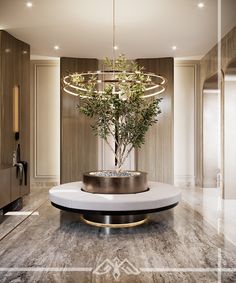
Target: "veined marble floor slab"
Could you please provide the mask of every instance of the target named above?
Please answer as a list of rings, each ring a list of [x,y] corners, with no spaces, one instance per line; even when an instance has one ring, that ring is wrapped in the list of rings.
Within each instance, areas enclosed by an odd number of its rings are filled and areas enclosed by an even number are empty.
[[[187,188],[182,190],[182,199],[189,204],[192,208],[200,213],[206,221],[207,221],[216,228],[218,232],[223,234],[225,238],[232,242],[236,246],[236,199],[227,199],[221,200],[221,193],[219,188]]]
[[[60,211],[51,206],[44,193],[40,197],[45,201],[38,206],[33,208],[39,212],[39,215],[29,216],[9,233],[0,242],[0,282],[55,282],[82,283],[97,282],[101,283],[120,282],[130,283],[135,282],[175,282],[205,283],[218,282],[236,282],[236,247],[203,218],[201,214],[184,202],[172,210],[162,212],[151,215],[149,222],[141,227],[122,229],[105,229],[88,226],[80,221],[79,215]]]
[[[16,226],[20,225],[27,217],[32,214],[47,200],[48,194],[48,189],[36,188],[32,190],[31,189],[31,193],[23,198],[23,207],[22,211],[23,211],[22,215],[13,216],[9,216],[7,215],[1,216],[0,231],[0,241],[9,233],[14,230]]]

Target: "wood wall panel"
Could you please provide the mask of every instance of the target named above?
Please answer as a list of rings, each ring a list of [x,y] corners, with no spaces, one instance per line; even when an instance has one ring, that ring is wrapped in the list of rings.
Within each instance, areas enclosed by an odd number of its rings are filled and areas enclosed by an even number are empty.
[[[78,109],[76,109],[76,105],[79,104],[79,97],[74,96],[67,94],[61,88],[61,159],[60,178],[62,183],[77,181],[82,179],[83,172],[94,170],[98,169],[98,139],[93,134],[90,126],[91,120],[79,113]],[[98,68],[98,59],[61,58],[60,63],[61,80],[66,74],[73,72],[92,71]]]
[[[0,190],[4,190],[0,194],[8,196],[10,195],[10,199],[4,198],[5,201],[1,202],[0,208],[15,200],[23,195],[28,193],[30,189],[29,183],[30,155],[30,136],[29,119],[30,110],[29,75],[30,49],[29,45],[15,38],[5,31],[0,31],[0,170],[1,182],[3,179],[4,186],[0,186]],[[16,179],[15,168],[13,168],[13,153],[17,146],[17,144],[20,144],[21,152],[20,160],[28,162],[27,185],[23,184],[19,187],[19,180]],[[20,130],[19,140],[15,141],[13,130],[13,89],[15,86],[19,86],[20,92]]]
[[[14,148],[14,136],[12,128],[13,123],[12,118],[13,117],[12,110],[12,103],[13,105],[12,97],[12,93],[13,87],[15,83],[15,72],[13,72],[14,65],[16,54],[15,56],[16,50],[16,44],[13,37],[9,36],[6,32],[2,32],[1,43],[1,59],[2,57],[1,64],[1,168],[10,168],[12,165],[12,156]]]
[[[173,184],[173,113],[173,105],[174,101],[173,98],[174,62],[173,58],[161,58],[159,59],[138,59],[137,61],[139,65],[144,67],[146,72],[151,72],[162,75],[168,79],[166,91],[161,95],[163,98],[161,105],[162,114],[158,118],[158,123],[152,126],[147,133],[145,143],[141,149],[136,150],[136,164],[137,170],[140,170],[148,172],[148,179],[151,181],[157,181]]]
[[[30,191],[30,170],[31,166],[30,161],[30,46],[22,41],[18,41],[18,71],[16,72],[18,79],[18,81],[20,88],[20,138],[19,142],[21,147],[21,160],[28,162],[27,179],[27,185],[20,186],[21,194],[22,195],[28,194]]]

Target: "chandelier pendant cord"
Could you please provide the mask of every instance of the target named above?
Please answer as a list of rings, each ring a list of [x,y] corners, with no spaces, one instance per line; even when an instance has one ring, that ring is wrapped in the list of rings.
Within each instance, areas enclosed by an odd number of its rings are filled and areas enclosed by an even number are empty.
[[[116,44],[115,29],[115,19],[116,21],[115,15],[116,17],[115,10],[115,0],[113,0],[113,8],[112,6],[113,12],[113,26],[112,24],[113,28],[113,32],[112,30],[113,34],[113,39],[112,44],[113,46],[112,45],[113,51],[113,68],[115,64],[115,48]]]
[[[123,95],[120,86],[120,82],[124,83],[129,86],[132,84],[139,84],[141,80],[137,79],[137,74],[143,74],[144,81],[143,84],[145,88],[141,97],[145,99],[146,98],[154,97],[164,92],[167,84],[167,79],[160,75],[157,75],[153,73],[145,73],[139,70],[120,70],[120,66],[116,66],[118,65],[120,60],[124,62],[128,65],[127,61],[120,55],[119,59],[116,59],[116,52],[118,48],[116,44],[116,1],[112,0],[112,55],[113,59],[108,61],[111,61],[107,70],[103,63],[102,70],[98,70],[93,72],[83,72],[79,74],[75,73],[64,76],[63,81],[64,85],[63,89],[66,93],[77,96],[80,95],[81,98],[89,98],[88,94],[90,89],[86,86],[89,85],[89,79],[92,75],[96,80],[96,89],[94,89],[94,93],[103,95],[106,91],[106,85],[110,85],[112,88],[112,93],[117,96],[124,100],[127,98],[121,96]],[[123,73],[127,73],[127,78],[121,79],[118,77]],[[130,64],[127,68],[131,68]]]
[[[116,30],[116,21],[115,0],[113,0],[112,5],[112,16],[113,14],[112,18],[113,22],[112,23],[112,47],[113,51],[112,49],[113,59],[113,79],[115,75],[115,61],[116,53],[115,55],[116,47],[116,38],[115,34]],[[115,84],[113,88],[114,90],[115,93]]]

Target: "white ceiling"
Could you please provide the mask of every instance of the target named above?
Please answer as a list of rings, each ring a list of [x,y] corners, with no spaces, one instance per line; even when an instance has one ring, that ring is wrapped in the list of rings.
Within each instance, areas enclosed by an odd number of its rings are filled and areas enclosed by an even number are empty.
[[[0,28],[4,29],[13,35],[31,45],[31,53],[37,55],[60,57],[59,56],[102,58],[112,55],[112,0],[33,0],[33,8],[27,8],[24,0],[0,0]],[[217,0],[204,0],[205,6],[202,10],[198,6],[199,0],[116,0],[116,17],[117,43],[119,47],[118,53],[124,53],[128,58],[161,57],[171,56],[175,57],[202,56],[217,42]],[[227,32],[236,24],[236,0],[222,0],[222,35]],[[55,45],[61,46],[58,51],[53,50]],[[177,50],[171,50],[173,45],[177,45]]]

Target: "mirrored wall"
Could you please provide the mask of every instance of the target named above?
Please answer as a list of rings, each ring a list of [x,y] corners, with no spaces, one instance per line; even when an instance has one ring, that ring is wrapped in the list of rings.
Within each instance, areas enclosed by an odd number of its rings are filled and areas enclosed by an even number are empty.
[[[221,122],[221,92],[218,81],[218,75],[213,75],[205,81],[203,88],[203,187],[208,188],[213,188],[220,187],[220,181],[222,178],[223,172],[221,164],[221,157],[223,149],[221,145],[221,135],[222,131]]]
[[[224,155],[224,165],[225,169],[224,180],[224,194],[225,198],[236,198],[236,176],[235,172],[236,164],[236,129],[235,125],[236,123],[236,57],[228,66],[225,73],[224,84],[224,148],[225,146]]]

